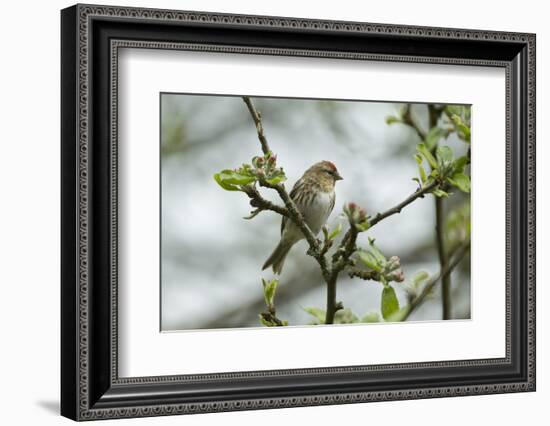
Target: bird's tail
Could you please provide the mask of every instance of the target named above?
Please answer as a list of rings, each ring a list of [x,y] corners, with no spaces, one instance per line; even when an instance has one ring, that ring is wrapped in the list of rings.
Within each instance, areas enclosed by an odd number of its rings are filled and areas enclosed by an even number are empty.
[[[273,272],[277,274],[281,273],[284,262],[287,255],[293,244],[289,244],[281,240],[273,252],[266,261],[261,269],[264,270],[272,265]]]

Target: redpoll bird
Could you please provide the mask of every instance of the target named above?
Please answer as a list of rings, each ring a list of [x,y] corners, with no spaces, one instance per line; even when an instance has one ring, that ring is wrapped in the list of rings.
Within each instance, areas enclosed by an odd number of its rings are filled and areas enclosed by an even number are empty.
[[[289,195],[295,203],[313,234],[317,235],[327,220],[335,204],[335,181],[343,179],[332,162],[322,161],[311,166],[295,184]],[[283,216],[281,227],[281,240],[273,252],[265,262],[262,269],[264,270],[271,266],[275,274],[280,274],[287,254],[294,244],[305,237],[296,224]]]

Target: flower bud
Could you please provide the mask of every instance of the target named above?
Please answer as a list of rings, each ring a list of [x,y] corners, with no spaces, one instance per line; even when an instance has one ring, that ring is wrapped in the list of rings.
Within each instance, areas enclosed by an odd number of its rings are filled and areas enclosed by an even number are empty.
[[[391,272],[397,270],[399,267],[400,269],[400,258],[397,256],[391,256],[386,265],[388,272]]]
[[[392,281],[399,282],[403,282],[405,278],[404,275],[403,271],[401,269],[397,269],[388,275],[387,278]]]

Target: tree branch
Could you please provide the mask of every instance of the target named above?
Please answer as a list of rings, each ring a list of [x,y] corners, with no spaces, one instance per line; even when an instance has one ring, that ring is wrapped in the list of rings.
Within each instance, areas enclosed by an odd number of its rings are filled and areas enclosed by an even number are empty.
[[[274,211],[287,217],[295,223],[302,232],[309,245],[308,254],[315,258],[320,266],[323,277],[327,285],[327,304],[325,324],[333,324],[336,311],[344,307],[336,299],[336,291],[338,276],[347,266],[353,263],[351,257],[356,250],[356,243],[359,231],[355,223],[350,220],[350,227],[344,236],[339,246],[333,255],[331,265],[328,265],[325,255],[328,249],[328,245],[322,245],[311,230],[300,212],[282,184],[270,184],[264,179],[259,179],[259,185],[276,190],[285,205],[284,209],[264,199],[254,187],[244,190],[251,199],[251,205],[257,208],[250,216],[253,217],[265,209]],[[388,217],[401,212],[402,209],[417,199],[422,197],[437,187],[439,183],[435,182],[418,190],[396,206],[382,213],[378,214],[368,222],[371,227]],[[261,114],[257,111],[250,97],[242,97],[245,102],[255,124],[258,136],[264,156],[271,152],[262,124]],[[404,123],[413,127],[421,138],[426,137],[424,133],[412,118],[409,107],[406,111],[403,119]]]
[[[423,131],[418,124],[414,119],[412,116],[411,111],[411,106],[407,105],[403,114],[402,115],[402,122],[412,128],[417,134],[422,141],[425,140],[426,136],[426,132]]]
[[[327,281],[327,304],[325,324],[332,324],[334,321],[334,316],[339,309],[343,309],[343,305],[336,300],[336,287],[338,276],[345,268],[347,266],[353,262],[350,259],[356,249],[356,242],[359,232],[355,224],[350,221],[350,227],[344,236],[338,248],[332,258],[332,266],[329,278]]]
[[[430,127],[431,128],[436,126],[441,116],[445,109],[445,107],[432,104],[428,104],[429,121]]]
[[[332,258],[332,268],[330,276],[327,282],[328,290],[327,294],[326,325],[333,322],[337,304],[336,299],[336,284],[338,275],[351,263],[351,257],[356,249],[356,242],[359,232],[355,224],[350,222],[350,227],[344,236],[338,248]],[[370,228],[388,217],[401,212],[402,209],[410,204],[417,199],[422,197],[438,186],[437,181],[418,190],[403,201],[397,205],[382,213],[378,213],[373,219],[369,221]]]
[[[260,141],[263,153],[266,155],[271,151],[267,140],[265,136],[261,119],[261,115],[255,108],[251,100],[248,96],[243,96],[242,98],[245,104],[246,104],[255,124],[257,131],[259,141]]]
[[[265,308],[265,301],[263,297],[259,297],[249,300],[241,301],[235,305],[231,304],[220,310],[217,316],[206,320],[196,327],[201,329],[217,328],[238,327],[247,322],[252,322],[257,320],[256,312],[262,312]],[[277,298],[279,307],[291,303],[295,305],[294,301],[319,287],[317,263],[305,265],[298,271],[293,271],[292,275],[287,276],[286,281],[292,285],[280,286],[277,290]],[[403,252],[401,258],[401,264],[425,262],[431,259],[427,251],[433,245],[425,241],[418,246],[412,247]],[[455,250],[450,252],[455,253],[457,246],[455,246]],[[354,267],[349,270],[353,271]]]
[[[350,278],[358,277],[359,278],[363,280],[371,280],[378,281],[380,277],[380,275],[377,271],[371,270],[365,270],[358,268],[352,268],[349,272],[348,274]]]
[[[403,201],[397,205],[389,209],[384,212],[376,214],[374,218],[369,221],[370,226],[369,229],[381,221],[388,217],[401,212],[402,209],[417,199],[424,197],[424,195],[436,188],[439,184],[438,182],[434,182],[418,190]]]
[[[461,245],[456,251],[455,255],[451,262],[444,268],[440,269],[440,273],[428,281],[428,282],[424,287],[419,295],[415,297],[409,305],[409,308],[400,320],[405,321],[410,315],[422,302],[435,286],[439,280],[449,276],[456,266],[461,262],[465,255],[470,249],[471,242],[469,239]]]
[[[287,209],[275,204],[270,201],[263,198],[257,189],[254,186],[248,185],[242,187],[243,191],[247,194],[250,199],[250,206],[257,208],[253,211],[252,211],[250,216],[246,217],[246,219],[250,219],[254,217],[262,211],[266,210],[270,210],[287,217],[289,216]]]
[[[265,322],[274,324],[279,327],[280,326],[285,326],[285,322],[284,322],[276,316],[276,312],[274,308],[261,313],[260,315],[261,317]]]
[[[449,254],[448,254],[445,246],[444,229],[444,203],[443,199],[439,197],[435,197],[435,209],[436,227],[435,231],[436,235],[436,244],[441,270],[447,270],[449,263]],[[442,277],[442,303],[443,319],[446,320],[451,318],[451,297],[450,293],[451,283],[451,279],[450,274],[447,274]],[[428,105],[429,123],[430,128],[436,127],[439,119],[444,110],[444,107],[438,107],[432,104]],[[432,149],[432,153],[434,153],[438,145],[435,145]]]
[[[273,185],[264,180],[260,180],[260,185],[269,188],[276,190],[278,194],[285,204],[286,210],[285,216],[289,218],[299,227],[306,239],[310,247],[307,253],[316,259],[320,266],[325,280],[328,280],[330,273],[325,256],[321,252],[320,244],[315,236],[305,221],[303,216],[285,189],[284,185],[280,184]],[[252,101],[249,97],[243,97],[243,101],[245,102],[256,126],[259,141],[260,141],[263,153],[266,155],[271,151],[266,137],[264,131],[261,119],[261,115],[256,109]],[[258,212],[252,212],[253,215],[260,213]],[[274,208],[269,210],[277,211]]]
[[[330,272],[325,255],[321,252],[321,248],[318,240],[305,221],[304,217],[286,191],[283,185],[279,184],[277,185],[271,185],[261,182],[262,185],[275,189],[285,204],[288,213],[288,217],[297,225],[305,237],[310,247],[307,253],[316,259],[321,268],[323,276],[326,280],[330,276]]]
[[[445,247],[444,234],[443,201],[441,198],[436,197],[435,202],[436,226],[436,243],[439,261],[441,270],[447,270],[449,263],[449,257]],[[450,274],[442,275],[442,303],[443,319],[446,320],[451,318],[451,298],[450,291],[451,283]]]
[[[324,235],[324,240],[321,247],[321,255],[325,255],[332,246],[333,244],[333,240],[329,238],[329,229],[327,225],[326,224],[322,226],[323,237]]]

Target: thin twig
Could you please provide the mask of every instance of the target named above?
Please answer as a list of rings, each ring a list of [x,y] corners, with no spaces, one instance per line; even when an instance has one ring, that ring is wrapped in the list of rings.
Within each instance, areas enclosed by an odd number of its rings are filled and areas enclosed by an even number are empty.
[[[447,270],[449,263],[449,258],[445,245],[444,233],[443,200],[436,196],[435,203],[436,225],[436,243],[439,261],[441,270]],[[450,291],[451,283],[450,274],[442,276],[442,315],[444,320],[450,319],[451,315],[451,298]]]
[[[333,244],[333,240],[329,238],[329,230],[328,228],[325,224],[322,228],[323,236],[324,234],[324,239],[323,243],[321,247],[321,255],[325,255],[332,246]]]
[[[422,292],[412,300],[407,311],[400,320],[405,321],[410,315],[422,302],[432,290],[439,280],[449,276],[456,266],[461,262],[465,255],[470,249],[471,242],[469,239],[461,245],[456,251],[455,255],[451,262],[434,277],[428,281],[422,290]]]
[[[270,210],[287,217],[289,216],[288,210],[285,208],[275,204],[270,201],[263,198],[257,189],[254,186],[248,185],[242,187],[243,191],[247,194],[250,199],[250,205],[256,208],[251,214],[248,218],[252,218],[264,210]]]
[[[417,199],[424,197],[424,195],[430,192],[440,184],[438,182],[434,182],[418,190],[412,194],[403,201],[397,205],[389,209],[384,212],[376,214],[374,218],[369,221],[369,229],[381,221],[388,217],[401,212],[402,209]]]
[[[445,107],[432,104],[429,104],[428,106],[429,120],[430,128],[432,128],[436,126],[441,116],[445,109]]]
[[[268,309],[267,311],[263,312],[260,314],[263,320],[269,323],[275,324],[277,326],[285,326],[285,323],[276,316],[276,313],[274,308],[272,309]]]
[[[436,244],[440,266],[440,270],[446,270],[449,264],[449,255],[445,246],[444,227],[444,203],[443,199],[439,197],[435,197],[435,213],[436,227],[435,232],[436,236]],[[451,285],[451,280],[450,273],[442,277],[442,311],[444,320],[450,319],[452,314],[451,299],[450,291]],[[428,105],[429,123],[430,128],[436,127],[439,119],[444,110],[444,107],[439,107],[432,104]],[[437,143],[432,149],[432,153],[435,153],[437,147]]]
[[[378,281],[380,277],[380,273],[376,271],[372,270],[365,270],[358,268],[352,268],[348,273],[349,277],[352,278],[357,277],[363,280],[371,280]]]
[[[256,298],[244,301],[234,306],[228,306],[220,311],[218,316],[204,322],[199,328],[206,329],[212,328],[237,327],[244,321],[248,320],[252,321],[257,319],[254,313],[262,311],[265,307],[265,301],[263,295]],[[293,284],[290,286],[279,286],[277,290],[277,299],[280,306],[291,302],[303,297],[319,285],[317,278],[317,263],[309,265],[305,265],[297,271],[293,271],[291,275],[287,276],[286,281]],[[418,246],[412,247],[401,253],[401,264],[417,263],[421,261],[429,260],[429,256],[426,252],[432,245],[426,242]],[[455,246],[455,250],[450,253],[456,253],[457,246]]]
[[[257,131],[259,141],[260,141],[263,153],[266,155],[271,151],[267,140],[265,136],[263,127],[261,119],[261,115],[255,108],[250,98],[246,96],[241,97],[246,104],[255,124]]]
[[[421,140],[425,140],[426,136],[426,132],[423,131],[413,117],[411,113],[411,106],[407,105],[403,114],[402,115],[402,122],[412,128],[417,134]]]

